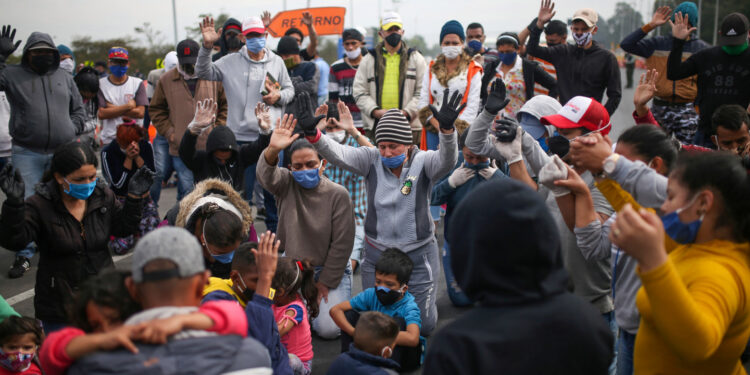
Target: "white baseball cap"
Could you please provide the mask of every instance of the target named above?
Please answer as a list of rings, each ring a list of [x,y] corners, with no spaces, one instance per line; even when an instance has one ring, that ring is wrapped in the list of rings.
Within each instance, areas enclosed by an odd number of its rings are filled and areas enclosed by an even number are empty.
[[[389,11],[384,14],[382,18],[381,25],[381,30],[387,30],[394,26],[398,26],[399,28],[403,29],[403,25],[402,20],[399,14],[393,11]]]
[[[243,35],[247,35],[249,33],[254,33],[252,32],[263,34],[266,30],[262,20],[258,17],[253,16],[245,19],[242,23],[242,31]]]

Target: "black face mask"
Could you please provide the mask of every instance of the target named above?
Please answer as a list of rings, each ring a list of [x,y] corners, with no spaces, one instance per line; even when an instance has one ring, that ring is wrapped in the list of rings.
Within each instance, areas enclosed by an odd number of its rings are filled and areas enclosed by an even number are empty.
[[[401,298],[402,294],[399,290],[393,290],[389,288],[385,287],[376,287],[376,296],[380,303],[386,306],[392,305],[396,302]]]
[[[392,47],[397,47],[401,41],[401,34],[397,33],[392,33],[385,38],[385,42]]]
[[[226,46],[228,50],[237,50],[241,48],[242,47],[242,43],[237,36],[231,36],[226,39]]]
[[[46,54],[33,56],[32,55],[30,64],[31,68],[36,72],[41,75],[46,73],[53,67],[54,63],[54,54]]]
[[[547,143],[549,148],[549,153],[557,155],[561,158],[563,158],[568,154],[570,147],[570,141],[566,138],[560,135],[556,135],[547,139]]]
[[[195,68],[194,64],[183,64],[182,66],[181,64],[182,71],[188,75],[193,75],[195,72]]]

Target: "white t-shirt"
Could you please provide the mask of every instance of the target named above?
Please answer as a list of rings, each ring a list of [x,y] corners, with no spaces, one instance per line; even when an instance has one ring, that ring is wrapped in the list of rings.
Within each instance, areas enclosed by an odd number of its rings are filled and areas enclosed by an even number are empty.
[[[100,81],[98,96],[100,108],[106,108],[108,103],[117,106],[126,104],[130,99],[135,100],[137,106],[148,106],[148,101],[146,91],[142,80],[136,77],[128,76],[128,78],[124,83],[117,85],[111,82],[108,77],[101,78]],[[102,119],[101,140],[105,146],[115,139],[117,126],[123,123],[122,117],[108,119]],[[138,125],[143,125],[143,118],[139,119],[134,119]]]

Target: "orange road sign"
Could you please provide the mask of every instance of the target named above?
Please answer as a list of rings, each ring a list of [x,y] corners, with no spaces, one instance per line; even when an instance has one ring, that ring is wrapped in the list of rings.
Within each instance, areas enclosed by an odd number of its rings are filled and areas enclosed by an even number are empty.
[[[298,28],[306,37],[308,33],[307,27],[302,22],[302,16],[303,12],[310,12],[313,18],[313,24],[318,35],[330,35],[341,34],[344,29],[344,20],[346,11],[346,7],[320,7],[316,8],[311,8],[283,11],[275,15],[272,19],[268,29],[269,33],[275,37],[281,37],[289,29],[293,27]]]

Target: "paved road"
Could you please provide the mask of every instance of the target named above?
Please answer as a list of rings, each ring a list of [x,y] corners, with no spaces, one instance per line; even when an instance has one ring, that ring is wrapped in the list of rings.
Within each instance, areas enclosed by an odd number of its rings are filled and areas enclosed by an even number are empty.
[[[32,268],[23,278],[13,280],[7,279],[7,268],[12,264],[14,257],[13,253],[0,248],[0,293],[17,311],[23,315],[33,316],[33,290],[38,256],[34,258]],[[326,341],[314,337],[314,345],[315,357],[313,374],[323,374],[332,361],[340,351],[339,341]],[[611,134],[614,140],[633,123],[631,114],[634,109],[632,101],[633,89],[623,89],[623,97],[619,107],[612,118],[613,127]],[[437,304],[440,318],[438,324],[438,329],[456,318],[465,309],[459,309],[452,306],[446,293],[443,273],[439,272],[440,277]],[[162,191],[160,214],[163,216],[176,200],[176,188],[170,188]],[[124,269],[129,269],[131,263],[129,254],[121,257],[116,257],[116,267]],[[352,294],[359,293],[362,289],[361,281],[358,271],[354,277]],[[257,222],[256,227],[259,233],[265,230],[263,222]],[[442,224],[438,230],[438,237],[442,245]],[[635,76],[636,82],[641,72],[636,70]],[[4,201],[5,197],[0,191],[0,202]],[[625,83],[624,70],[622,70],[623,78],[622,82]]]

